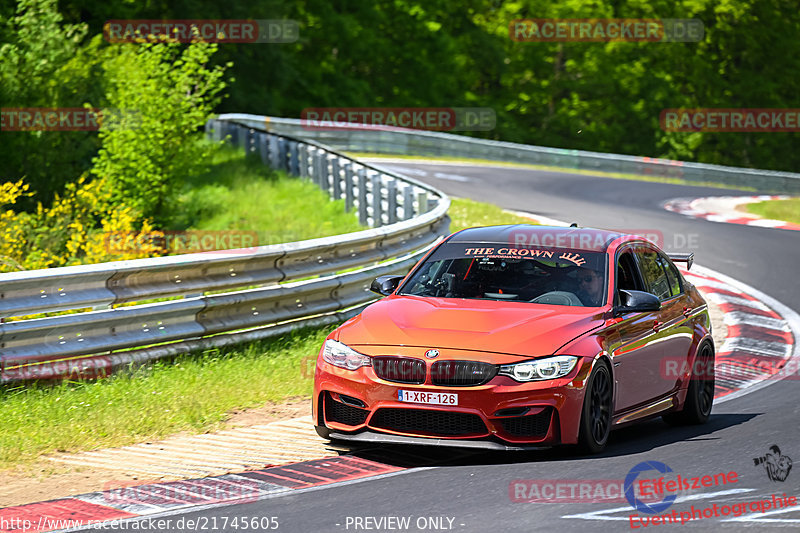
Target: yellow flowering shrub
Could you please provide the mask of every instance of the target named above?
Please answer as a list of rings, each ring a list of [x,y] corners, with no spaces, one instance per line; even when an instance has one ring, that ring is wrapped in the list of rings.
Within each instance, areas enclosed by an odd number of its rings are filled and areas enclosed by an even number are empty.
[[[155,244],[153,237],[164,234],[154,231],[150,220],[140,221],[141,215],[132,207],[113,205],[111,191],[104,179],[87,180],[86,175],[67,185],[62,195],[57,195],[52,205],[48,209],[39,204],[35,213],[17,213],[10,209],[21,195],[27,194],[28,186],[21,181],[0,185],[0,227],[0,272],[55,267],[158,256],[166,251]],[[126,243],[135,242],[135,246],[118,246],[120,242]]]
[[[0,186],[0,272],[20,270],[22,266],[19,262],[24,255],[25,245],[25,239],[22,221],[13,210],[6,208],[13,205],[20,196],[27,195],[28,185],[20,180],[16,182],[6,182]]]

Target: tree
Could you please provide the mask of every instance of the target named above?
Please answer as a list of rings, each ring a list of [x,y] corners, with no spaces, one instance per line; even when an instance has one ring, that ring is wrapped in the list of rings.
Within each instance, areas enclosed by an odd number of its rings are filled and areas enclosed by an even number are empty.
[[[199,142],[198,129],[203,126],[221,97],[221,92],[226,84],[223,78],[225,67],[208,67],[209,60],[218,45],[201,42],[184,45],[167,42],[145,42],[110,46],[107,50],[103,66],[108,85],[106,98],[110,112],[99,133],[102,147],[93,161],[92,173],[104,179],[112,189],[112,197],[115,204],[133,207],[142,217],[153,219],[156,224],[165,224],[169,218],[169,210],[185,179],[201,169],[211,149],[209,145]]]

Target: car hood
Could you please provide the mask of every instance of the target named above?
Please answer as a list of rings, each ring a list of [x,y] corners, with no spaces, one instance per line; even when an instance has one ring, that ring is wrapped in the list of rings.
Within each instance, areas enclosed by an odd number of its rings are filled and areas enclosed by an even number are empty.
[[[369,306],[359,315],[342,325],[338,334],[338,340],[350,346],[382,345],[473,350],[533,357],[553,354],[566,343],[587,332],[604,324],[603,309],[499,301],[405,296],[391,296]]]

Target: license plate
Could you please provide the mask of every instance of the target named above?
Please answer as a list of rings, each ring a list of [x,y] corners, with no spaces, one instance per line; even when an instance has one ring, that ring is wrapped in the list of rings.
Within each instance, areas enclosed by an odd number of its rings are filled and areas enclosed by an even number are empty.
[[[406,402],[437,405],[458,405],[458,394],[454,393],[425,392],[419,391],[398,390],[398,397],[399,401]]]

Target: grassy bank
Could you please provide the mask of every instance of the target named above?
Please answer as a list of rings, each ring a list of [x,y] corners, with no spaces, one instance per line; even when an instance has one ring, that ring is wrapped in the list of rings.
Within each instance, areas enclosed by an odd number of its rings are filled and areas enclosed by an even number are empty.
[[[745,204],[743,207],[749,212],[768,219],[779,220],[796,223],[800,223],[800,198],[792,198],[784,200],[773,200],[755,203]]]
[[[172,221],[173,229],[255,231],[258,235],[260,245],[281,243],[358,231],[362,229],[354,212],[345,213],[343,200],[333,201],[313,183],[271,170],[255,158],[244,159],[241,151],[230,147],[225,147],[216,154],[209,171],[192,179],[180,200],[180,206]]]

